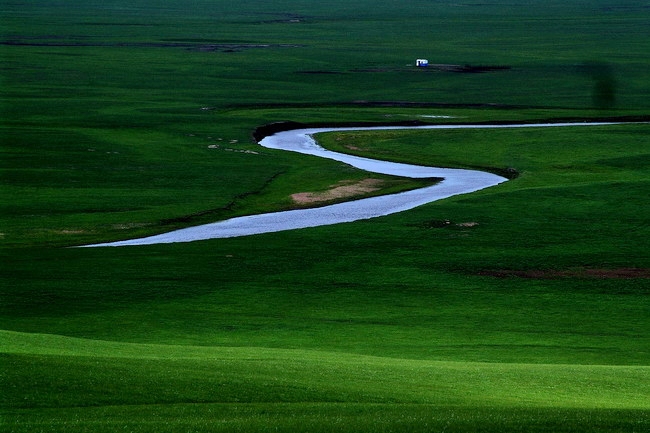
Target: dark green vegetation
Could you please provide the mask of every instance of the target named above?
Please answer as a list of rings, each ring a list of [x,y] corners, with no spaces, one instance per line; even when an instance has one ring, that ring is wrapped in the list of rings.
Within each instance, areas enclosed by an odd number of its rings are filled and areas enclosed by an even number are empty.
[[[350,224],[235,239],[132,248],[70,249],[62,247],[129,237],[232,216],[288,208],[292,192],[325,191],[342,180],[355,181],[369,176],[334,162],[261,149],[250,138],[255,126],[282,120],[312,122],[428,120],[434,122],[508,121],[647,115],[650,110],[649,5],[637,1],[503,2],[474,3],[345,1],[89,1],[69,2],[34,0],[0,4],[2,79],[0,258],[1,429],[5,431],[134,432],[255,431],[639,432],[650,429],[650,254],[648,250],[650,131],[649,124],[522,130],[423,131],[332,134],[320,138],[328,146],[382,158],[436,165],[518,171],[519,177],[498,187],[424,206],[402,214]],[[476,74],[414,69],[413,61],[421,56],[437,64],[510,67]],[[392,179],[389,190],[413,187]]]

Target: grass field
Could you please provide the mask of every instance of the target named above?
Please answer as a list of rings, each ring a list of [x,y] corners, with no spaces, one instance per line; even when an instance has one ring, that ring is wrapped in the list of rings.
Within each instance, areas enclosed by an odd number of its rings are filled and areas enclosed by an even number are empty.
[[[0,430],[11,432],[205,432],[209,431],[418,432],[640,432],[650,430],[650,227],[650,124],[540,129],[354,132],[319,135],[326,148],[378,158],[430,165],[516,172],[519,176],[497,187],[431,204],[401,214],[348,224],[232,239],[140,247],[81,249],[64,247],[135,237],[235,216],[292,208],[292,193],[326,191],[339,183],[363,180],[369,175],[339,163],[260,148],[251,138],[255,127],[282,120],[311,123],[424,121],[460,123],[610,118],[648,119],[650,108],[650,39],[647,32],[650,5],[639,1],[497,2],[282,1],[78,1],[33,0],[0,4],[1,176],[0,197]],[[413,60],[423,57],[438,65],[501,67],[484,73],[454,73],[448,66],[416,69]],[[386,177],[383,193],[415,187],[416,183]]]

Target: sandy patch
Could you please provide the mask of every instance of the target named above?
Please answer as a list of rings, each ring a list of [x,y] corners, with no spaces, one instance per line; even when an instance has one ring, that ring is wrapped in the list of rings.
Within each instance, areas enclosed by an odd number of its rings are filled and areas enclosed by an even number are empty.
[[[66,235],[72,235],[83,234],[87,233],[87,230],[79,229],[65,229],[61,230],[55,231],[55,233]]]
[[[291,195],[292,200],[298,204],[311,204],[330,201],[338,199],[351,197],[379,190],[384,181],[379,179],[367,178],[358,182],[350,184],[349,181],[341,181],[342,185],[334,186],[329,191],[315,193],[311,192],[302,192]]]
[[[127,230],[137,228],[145,227],[152,224],[148,223],[138,223],[132,222],[130,223],[113,224],[111,227],[114,230]]]

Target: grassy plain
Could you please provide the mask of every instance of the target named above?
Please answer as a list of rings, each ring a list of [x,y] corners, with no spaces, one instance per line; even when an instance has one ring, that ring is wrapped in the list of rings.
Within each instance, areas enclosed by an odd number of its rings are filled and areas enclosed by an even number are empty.
[[[433,122],[468,122],[649,115],[648,6],[633,1],[503,2],[482,3],[342,1],[95,1],[67,2],[39,0],[0,4],[2,70],[0,332],[2,429],[11,432],[395,431],[632,432],[650,429],[650,332],[648,213],[650,128],[647,124],[522,130],[414,131],[330,134],[319,138],[325,146],[381,158],[445,166],[517,170],[519,177],[495,188],[430,204],[402,214],[350,224],[234,239],[132,248],[76,249],[67,246],[132,237],[217,219],[291,207],[291,193],[326,190],[340,181],[362,180],[367,174],[334,162],[260,149],[250,137],[255,126],[277,121],[323,122],[427,120]],[[422,56],[441,64],[509,66],[481,74],[414,69],[413,60]],[[414,186],[391,179],[390,189]]]

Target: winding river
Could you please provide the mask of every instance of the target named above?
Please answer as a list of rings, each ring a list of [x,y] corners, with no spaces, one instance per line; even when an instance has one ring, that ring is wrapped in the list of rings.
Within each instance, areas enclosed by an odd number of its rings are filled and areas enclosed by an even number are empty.
[[[187,242],[211,239],[237,237],[343,223],[383,216],[408,210],[434,201],[491,187],[506,181],[504,177],[480,171],[429,167],[376,160],[329,151],[319,146],[313,138],[314,134],[325,132],[344,131],[406,129],[472,129],[588,126],[609,125],[615,122],[551,123],[496,125],[445,125],[360,127],[299,129],[280,132],[262,139],[259,144],[266,148],[297,152],[340,161],[360,169],[370,172],[415,178],[444,178],[441,182],[431,186],[395,194],[362,199],[317,208],[303,209],[239,217],[142,238],[89,245],[85,247],[126,246]]]

